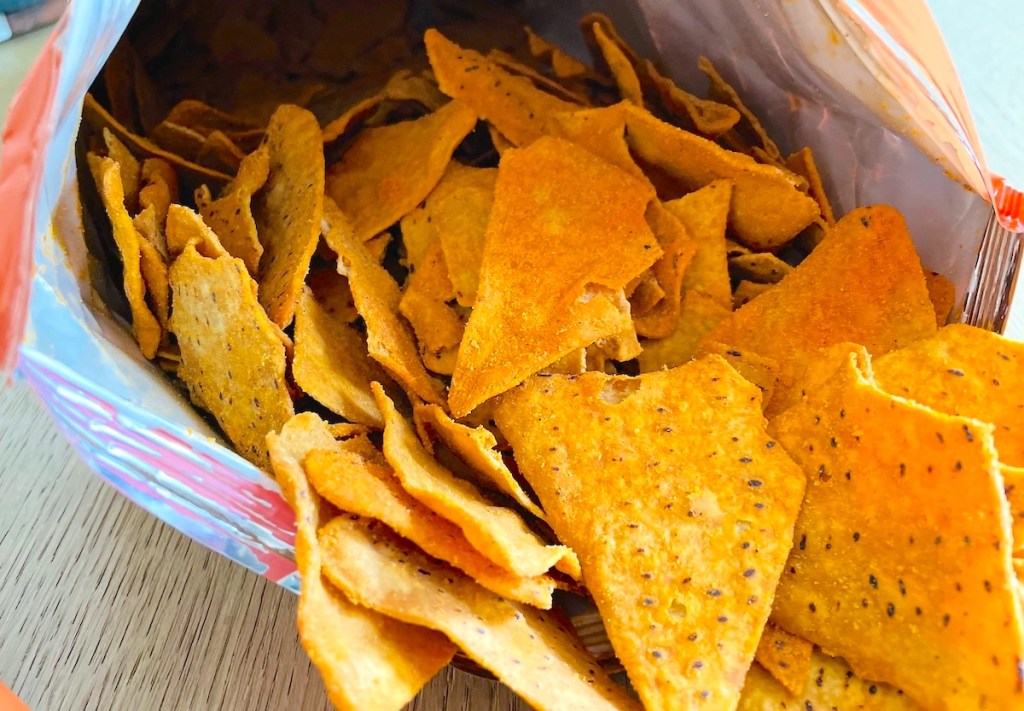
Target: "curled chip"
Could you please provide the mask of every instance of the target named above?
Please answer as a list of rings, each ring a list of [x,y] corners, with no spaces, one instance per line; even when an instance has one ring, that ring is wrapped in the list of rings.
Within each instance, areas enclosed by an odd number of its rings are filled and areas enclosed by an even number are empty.
[[[642,351],[637,358],[640,372],[645,373],[678,366],[690,361],[697,353],[698,345],[705,336],[713,330],[731,314],[730,310],[699,291],[687,291],[681,303],[680,314],[672,333],[662,339],[645,340],[642,344]]]
[[[198,214],[186,207],[172,203],[169,207],[166,224],[166,243],[169,254],[172,258],[176,257],[184,251],[189,244],[193,244],[199,254],[206,257],[215,258],[228,254],[220,241],[218,236],[202,219]]]
[[[498,595],[544,609],[551,608],[554,580],[545,576],[526,578],[517,576],[489,561],[472,546],[458,527],[430,510],[405,491],[386,462],[378,462],[348,451],[312,451],[303,463],[311,483],[318,493],[341,510],[378,520],[434,557],[449,563],[463,571],[479,584]]]
[[[181,364],[176,374],[187,384],[192,401],[213,415],[238,452],[258,466],[267,468],[269,464],[265,438],[268,433],[278,431],[294,413],[285,378],[285,348],[279,333],[256,299],[256,286],[241,261],[225,255],[214,259],[201,256],[191,242],[171,266],[170,276],[174,304],[169,327],[176,337],[181,351]]]
[[[196,162],[231,174],[235,174],[246,154],[224,133],[220,131],[215,131],[206,136],[196,155]]]
[[[793,271],[793,267],[771,253],[763,252],[730,257],[728,261],[729,267],[741,278],[757,283],[772,284],[777,283]]]
[[[604,620],[612,646],[646,708],[734,708],[771,607],[771,600],[792,543],[793,528],[804,490],[804,473],[765,433],[759,392],[721,359],[714,356],[674,369],[633,378],[592,373],[577,376],[536,377],[501,398],[494,418],[513,448],[520,471],[538,494],[555,534],[579,553],[584,579]]]
[[[729,221],[739,240],[754,248],[765,251],[777,248],[791,239],[819,215],[818,203],[799,189],[803,180],[785,170],[773,166],[760,164],[747,156],[724,149],[709,140],[662,122],[641,108],[626,105],[627,138],[631,147],[644,161],[657,167],[679,182],[684,191],[695,191],[716,179],[727,178],[734,182],[734,194],[730,206]]]
[[[320,236],[324,193],[324,160],[318,122],[311,113],[297,106],[284,104],[274,111],[267,129],[268,176],[265,183],[256,195],[253,212],[259,238],[264,250],[259,265],[259,299],[273,322],[282,328],[291,323],[302,286]]]
[[[701,56],[698,65],[701,71],[707,75],[710,81],[710,98],[735,108],[761,144],[761,149],[769,162],[778,165],[782,163],[782,157],[778,148],[753,112],[745,105],[734,88],[725,81],[708,58]]]
[[[877,206],[857,209],[842,219],[828,238],[783,281],[738,310],[706,337],[709,342],[717,342],[776,360],[780,366],[780,389],[784,391],[779,403],[785,403],[800,371],[822,348],[844,342],[862,343],[872,355],[879,355],[935,334],[935,319],[922,274],[920,262],[901,216],[893,208]]]
[[[638,73],[645,93],[657,95],[666,113],[684,125],[693,127],[696,132],[704,136],[715,137],[727,132],[739,122],[740,115],[734,108],[725,104],[697,97],[682,89],[669,78],[661,74],[649,59],[643,59],[638,66]]]
[[[651,187],[564,140],[546,136],[525,148],[507,153],[500,164],[481,267],[479,289],[460,349],[448,399],[454,416],[464,416],[482,402],[522,382],[528,376],[574,350],[633,329],[626,302],[624,312],[615,294],[658,259],[662,252],[643,217],[647,205],[654,196]]]
[[[1001,462],[1013,466],[1024,466],[1024,345],[986,330],[962,324],[952,324],[942,328],[931,338],[892,352],[876,360],[874,370],[878,384],[882,389],[947,414],[974,418],[995,425],[995,439]]]
[[[161,326],[145,301],[145,286],[141,270],[141,256],[140,237],[125,206],[124,193],[119,166],[112,158],[99,156],[90,153],[88,157],[89,166],[111,224],[113,236],[123,264],[123,287],[131,311],[133,332],[144,357],[151,359],[155,356],[161,339]]]
[[[610,36],[603,27],[601,23],[595,21],[583,30],[587,30],[588,42],[592,42],[598,49],[597,57],[603,59],[603,63],[614,79],[622,99],[642,107],[645,103],[639,79],[630,56],[623,50],[620,38],[614,35]]]
[[[687,291],[699,291],[724,307],[731,303],[730,284],[726,251],[726,235],[727,218],[733,195],[732,184],[726,180],[717,180],[694,192],[677,199],[665,203],[665,208],[682,223],[691,239],[696,242],[697,250],[684,276],[683,285]]]
[[[945,415],[902,398],[891,396],[873,385],[865,356],[838,348],[827,355],[835,372],[819,388],[808,385],[806,398],[774,420],[770,430],[804,470],[809,484],[794,535],[796,541],[775,598],[772,616],[783,627],[845,658],[859,676],[892,683],[925,708],[1016,708],[1024,701],[1017,664],[1024,654],[1021,613],[1011,561],[1010,523],[993,441],[993,426],[975,420]]]
[[[494,563],[520,576],[533,577],[544,574],[555,566],[574,577],[579,578],[578,564],[572,550],[560,545],[547,545],[530,530],[517,512],[491,503],[470,483],[457,478],[435,460],[420,442],[412,425],[401,416],[379,385],[374,383],[374,393],[385,420],[384,453],[406,491],[436,513],[460,527],[467,538],[478,551]]]
[[[350,421],[380,427],[383,423],[370,390],[370,382],[384,381],[386,377],[378,365],[368,358],[365,337],[346,323],[343,315],[331,315],[318,303],[308,288],[302,292],[296,312],[294,358],[291,369],[297,385],[306,393],[332,411]]]
[[[811,660],[814,647],[810,642],[786,631],[770,622],[765,627],[755,653],[755,661],[767,671],[794,696],[800,694],[806,685],[811,672]],[[744,685],[744,696],[748,693],[747,685]]]
[[[302,580],[298,606],[298,625],[302,646],[323,677],[331,703],[344,710],[392,711],[410,701],[430,678],[453,657],[455,649],[442,635],[423,628],[405,624],[352,603],[322,578],[322,555],[316,532],[326,520],[320,498],[309,486],[300,462],[314,449],[335,447],[335,442],[322,420],[312,413],[302,413],[289,420],[279,433],[268,434],[267,445],[273,470],[284,495],[296,513],[297,527],[295,547],[297,569]]]
[[[434,560],[378,524],[341,515],[326,525],[319,536],[324,553],[325,576],[360,605],[411,624],[426,625],[443,633],[473,660],[492,673],[534,708],[549,711],[615,709],[636,711],[640,708],[623,687],[609,679],[594,659],[590,657],[568,623],[554,613],[545,613],[511,601],[484,589],[457,570]]]
[[[356,240],[366,241],[397,222],[423,201],[441,178],[456,147],[476,125],[476,113],[465,103],[454,100],[434,112],[415,120],[363,131],[343,155],[341,162],[331,167],[327,182],[327,193],[351,220]]]
[[[670,335],[675,329],[680,315],[683,278],[698,249],[697,245],[681,222],[659,200],[653,200],[646,211],[647,220],[664,253],[651,268],[651,272],[664,296],[645,313],[634,318],[637,334],[650,338],[660,338]]]
[[[784,166],[793,173],[804,178],[808,184],[808,191],[818,204],[820,209],[820,215],[827,228],[835,225],[836,221],[834,213],[826,192],[812,152],[810,148],[806,147],[786,158]]]
[[[579,104],[556,97],[540,89],[529,79],[506,70],[472,49],[459,47],[436,30],[430,29],[423,35],[432,68],[442,91],[449,96],[470,106],[477,115],[491,124],[505,137],[515,145],[526,145],[548,133],[548,126],[554,114],[579,109]]]

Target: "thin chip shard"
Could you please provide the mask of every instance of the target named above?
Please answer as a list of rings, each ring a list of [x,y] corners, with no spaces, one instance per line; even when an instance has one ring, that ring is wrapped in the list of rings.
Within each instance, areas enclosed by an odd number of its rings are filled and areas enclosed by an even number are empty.
[[[726,244],[727,218],[733,196],[732,183],[726,180],[716,180],[702,188],[680,198],[664,203],[666,209],[682,223],[691,239],[696,243],[697,249],[684,276],[683,285],[686,290],[698,291],[725,307],[731,303]]]
[[[800,694],[807,683],[811,670],[811,661],[814,645],[802,638],[788,632],[770,621],[765,627],[755,653],[755,661],[767,671],[794,696]],[[743,693],[748,693],[746,684]]]
[[[637,334],[650,338],[661,338],[670,335],[674,330],[680,315],[684,276],[699,248],[678,218],[659,201],[653,200],[647,208],[647,220],[663,251],[663,255],[651,266],[651,272],[664,295],[652,308],[634,318]]]
[[[698,345],[704,337],[713,330],[731,314],[730,309],[722,305],[699,291],[687,291],[682,301],[680,313],[672,333],[662,339],[645,340],[642,344],[642,351],[637,358],[640,372],[645,373],[678,366],[690,361],[698,352]]]

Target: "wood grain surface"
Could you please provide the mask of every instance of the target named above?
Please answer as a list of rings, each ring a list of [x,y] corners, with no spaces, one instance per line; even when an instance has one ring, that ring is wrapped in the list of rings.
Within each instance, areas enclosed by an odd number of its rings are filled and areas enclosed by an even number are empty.
[[[207,550],[130,503],[84,466],[31,392],[23,385],[0,389],[0,679],[35,711],[224,709],[321,711],[330,708],[321,682],[299,645],[295,624],[296,599],[291,593]],[[528,708],[503,686],[449,668],[440,673],[409,707],[417,711],[516,710]]]

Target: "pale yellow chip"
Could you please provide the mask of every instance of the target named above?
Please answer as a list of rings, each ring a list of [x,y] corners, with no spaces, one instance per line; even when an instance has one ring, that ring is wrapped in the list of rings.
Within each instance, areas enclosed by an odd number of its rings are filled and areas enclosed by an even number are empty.
[[[113,237],[123,263],[123,276],[122,285],[131,311],[133,332],[144,357],[151,359],[155,356],[161,339],[161,326],[145,301],[145,286],[141,269],[141,256],[140,237],[125,206],[124,191],[121,181],[119,165],[114,159],[90,153],[88,157],[89,166],[111,224]]]
[[[203,220],[196,212],[184,206],[173,204],[169,206],[166,225],[166,242],[169,253],[173,258],[182,253],[190,243],[194,244],[198,253],[206,257],[213,258],[229,254],[220,241],[218,236]]]
[[[316,533],[326,518],[319,496],[308,485],[301,462],[311,450],[334,447],[334,440],[322,421],[313,413],[301,413],[286,423],[279,434],[269,433],[267,444],[274,473],[285,497],[296,513],[296,565],[302,579],[298,607],[298,626],[302,645],[323,678],[330,700],[337,708],[355,711],[394,711],[413,699],[426,682],[453,657],[455,649],[444,636],[420,627],[405,624],[355,604],[321,577],[322,556]]]
[[[520,576],[531,577],[542,575],[557,566],[574,577],[578,577],[578,562],[570,549],[560,545],[547,545],[529,529],[519,514],[511,509],[492,504],[469,482],[458,479],[432,457],[417,437],[414,427],[400,415],[381,387],[375,383],[373,388],[385,422],[384,453],[407,492],[436,513],[458,526],[476,549],[494,563]]]
[[[665,203],[665,208],[682,223],[691,239],[697,244],[697,250],[684,276],[683,285],[686,290],[699,291],[723,306],[731,304],[731,291],[726,252],[726,231],[727,217],[734,194],[731,182],[726,180],[717,180],[694,192],[677,199]]]
[[[364,241],[378,234],[400,220],[424,200],[441,178],[456,147],[476,125],[477,114],[465,103],[453,100],[435,112],[418,119],[363,131],[345,153],[339,163],[331,167],[327,181],[327,192],[351,221],[356,239]]]
[[[460,529],[419,502],[405,491],[386,462],[373,461],[350,451],[321,450],[312,452],[304,459],[304,467],[312,485],[319,494],[343,511],[378,520],[400,535],[419,546],[425,553],[459,568],[479,584],[498,595],[544,609],[551,608],[554,582],[550,577],[521,578],[494,564],[473,548]]]
[[[464,653],[490,672],[537,710],[550,711],[618,709],[626,711],[639,711],[639,706],[623,687],[610,680],[577,638],[570,623],[556,613],[545,613],[503,598],[479,586],[456,569],[439,563],[379,524],[340,515],[321,530],[319,539],[324,551],[324,572],[330,581],[363,606],[414,624],[421,624],[442,632],[460,647]]]
[[[302,286],[320,236],[324,193],[324,160],[319,125],[311,112],[297,106],[285,104],[279,107],[272,115],[267,130],[268,178],[254,199],[253,212],[259,238],[264,250],[259,267],[259,298],[274,323],[284,329],[291,323]]]
[[[647,220],[664,253],[651,268],[651,272],[663,294],[663,298],[641,315],[634,316],[636,334],[650,338],[664,338],[673,333],[680,315],[684,275],[701,245],[692,239],[680,220],[658,200],[652,200],[647,211]]]
[[[645,340],[642,344],[642,351],[637,359],[641,373],[650,372],[681,365],[689,361],[696,355],[698,345],[703,338],[731,314],[731,310],[698,291],[687,291],[682,301],[680,313],[673,332],[663,339]]]
[[[265,435],[279,430],[294,412],[285,377],[285,348],[278,330],[268,318],[256,299],[256,286],[241,261],[226,255],[213,259],[201,256],[190,242],[171,267],[170,276],[174,304],[169,327],[175,335],[182,354],[178,375],[187,385],[193,402],[210,412],[241,455],[264,469],[269,466]]]
[[[764,284],[776,284],[793,271],[793,267],[769,252],[763,252],[730,257],[728,263],[731,270],[741,278],[752,282]]]
[[[291,369],[296,384],[307,394],[332,411],[350,421],[380,427],[383,423],[370,390],[370,382],[385,381],[386,377],[378,365],[369,358],[365,338],[341,318],[331,315],[318,304],[309,289],[304,289],[296,312],[294,358]]]

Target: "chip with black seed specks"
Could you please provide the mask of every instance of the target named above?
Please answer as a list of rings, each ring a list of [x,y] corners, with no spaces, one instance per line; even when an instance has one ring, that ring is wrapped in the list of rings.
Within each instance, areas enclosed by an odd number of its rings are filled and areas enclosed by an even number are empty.
[[[587,585],[604,620],[613,647],[646,708],[733,709],[771,607],[771,598],[792,543],[792,532],[805,484],[801,469],[765,433],[759,391],[720,358],[712,356],[675,369],[628,378],[589,372],[581,376],[536,377],[501,398],[493,417],[511,445],[521,472],[537,493],[556,535],[577,551]]]
[[[790,694],[797,695],[803,690],[810,672],[813,644],[802,638],[792,634],[770,621],[765,627],[755,653],[755,661],[771,674]]]

